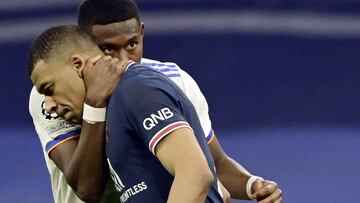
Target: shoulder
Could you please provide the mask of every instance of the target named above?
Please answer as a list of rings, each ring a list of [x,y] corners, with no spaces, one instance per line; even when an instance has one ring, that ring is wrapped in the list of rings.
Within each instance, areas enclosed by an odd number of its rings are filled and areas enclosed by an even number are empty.
[[[29,111],[32,117],[34,118],[34,117],[38,116],[39,112],[41,108],[42,103],[44,100],[44,96],[39,94],[36,89],[37,88],[33,87],[30,94],[29,103]]]
[[[139,91],[143,90],[140,88],[147,88],[159,86],[164,85],[162,84],[167,83],[170,81],[168,77],[165,77],[165,75],[158,71],[151,68],[149,68],[144,64],[138,64],[138,63],[130,66],[125,75],[123,81],[124,82],[120,84],[124,90],[125,88],[128,93],[130,89],[131,90],[135,90]]]
[[[141,60],[141,64],[143,64],[150,67],[155,68],[167,68],[165,67],[172,68],[178,68],[180,69],[179,65],[173,62],[163,62],[151,59],[143,58]]]
[[[141,63],[145,65],[162,73],[170,78],[180,77],[180,71],[182,71],[182,70],[179,65],[173,62],[162,62],[150,59],[143,58],[141,62]]]
[[[142,64],[135,64],[130,66],[125,75],[116,92],[112,97],[112,100],[116,100],[117,105],[122,104],[129,106],[139,106],[144,103],[151,101],[161,101],[161,97],[172,95],[178,91],[178,87],[167,77],[165,75]]]
[[[153,69],[157,70],[165,75],[170,79],[174,81],[181,89],[186,90],[187,86],[190,90],[192,86],[197,88],[198,86],[195,80],[184,70],[177,64],[173,62],[162,62],[155,60],[144,58],[143,58],[141,62],[141,64],[145,65]]]

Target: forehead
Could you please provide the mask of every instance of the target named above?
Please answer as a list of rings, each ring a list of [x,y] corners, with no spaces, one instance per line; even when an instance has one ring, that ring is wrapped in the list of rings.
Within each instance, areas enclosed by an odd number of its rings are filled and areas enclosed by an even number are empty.
[[[112,23],[103,25],[94,25],[91,30],[92,33],[98,42],[111,42],[111,41],[124,39],[129,37],[133,37],[135,35],[139,33],[140,27],[140,26],[135,18],[131,18],[131,19],[125,21]]]

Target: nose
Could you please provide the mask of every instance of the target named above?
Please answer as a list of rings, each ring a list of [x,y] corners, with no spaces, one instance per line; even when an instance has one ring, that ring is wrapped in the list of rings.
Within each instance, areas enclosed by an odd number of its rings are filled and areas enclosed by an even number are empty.
[[[128,61],[129,59],[129,55],[127,51],[123,49],[118,50],[115,54],[115,57],[119,59],[121,61]]]
[[[55,113],[55,112],[57,108],[57,104],[53,98],[48,96],[45,96],[45,110],[49,113]]]

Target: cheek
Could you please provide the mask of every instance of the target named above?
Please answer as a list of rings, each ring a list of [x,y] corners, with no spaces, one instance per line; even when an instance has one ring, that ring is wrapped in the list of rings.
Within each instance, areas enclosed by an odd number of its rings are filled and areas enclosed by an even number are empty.
[[[72,88],[74,93],[74,97],[76,101],[76,103],[83,103],[85,99],[85,97],[86,91],[85,86],[83,82],[84,81],[80,79]]]
[[[74,106],[74,108],[78,109],[80,105],[81,104],[83,103],[85,96],[85,87],[82,79],[81,79],[77,77],[75,78],[76,77],[69,79],[69,83],[67,83],[67,87],[64,88],[68,90],[66,93],[69,97],[70,101]]]
[[[140,62],[142,57],[142,47],[138,47],[133,54],[133,59],[131,60],[134,60],[136,62]]]

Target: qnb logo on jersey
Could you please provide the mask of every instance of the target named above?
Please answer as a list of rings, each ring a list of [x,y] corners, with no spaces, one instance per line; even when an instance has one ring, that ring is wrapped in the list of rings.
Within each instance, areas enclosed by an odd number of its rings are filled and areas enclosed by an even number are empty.
[[[173,115],[173,114],[169,108],[164,108],[157,111],[157,114],[151,114],[150,117],[144,119],[143,124],[143,125],[146,130],[150,130],[158,124],[160,120],[161,121],[166,120],[174,116]]]

